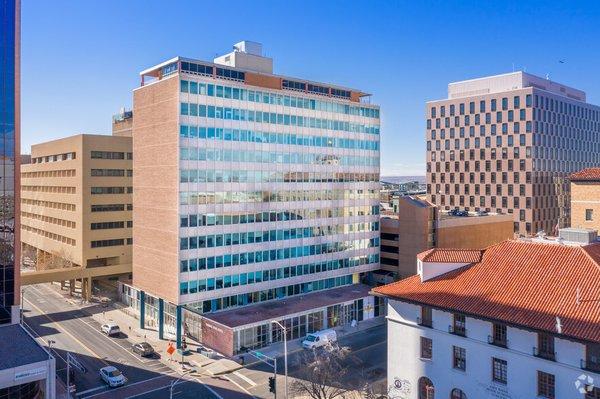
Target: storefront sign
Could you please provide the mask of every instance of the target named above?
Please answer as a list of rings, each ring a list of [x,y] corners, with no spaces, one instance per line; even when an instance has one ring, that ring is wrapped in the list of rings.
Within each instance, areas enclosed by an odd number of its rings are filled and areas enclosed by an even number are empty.
[[[44,367],[40,368],[33,369],[16,372],[15,371],[14,381],[17,381],[30,378],[32,377],[45,375],[47,373],[47,369]]]

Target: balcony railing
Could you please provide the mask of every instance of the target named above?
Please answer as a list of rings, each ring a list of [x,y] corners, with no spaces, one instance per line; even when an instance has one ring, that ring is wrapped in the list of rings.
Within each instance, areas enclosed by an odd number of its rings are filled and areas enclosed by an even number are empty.
[[[430,328],[432,328],[432,320],[430,319],[422,319],[421,317],[417,317],[417,323],[418,325]]]
[[[497,339],[497,338],[490,335],[488,335],[488,342],[489,344],[505,348],[509,347],[508,346],[508,339],[503,339],[505,340],[499,339]]]
[[[467,330],[466,328],[452,325],[449,325],[448,328],[448,332],[455,335],[463,336],[463,337],[467,335]]]
[[[555,361],[556,359],[556,352],[552,352],[545,349],[542,349],[535,347],[533,349],[533,355],[537,357],[549,360]]]
[[[600,360],[585,359],[581,359],[581,367],[582,369],[594,372],[600,372]]]

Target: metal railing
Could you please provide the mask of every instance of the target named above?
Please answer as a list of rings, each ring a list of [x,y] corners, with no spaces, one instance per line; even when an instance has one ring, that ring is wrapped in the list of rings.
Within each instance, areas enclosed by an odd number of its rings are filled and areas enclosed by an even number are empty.
[[[581,359],[580,361],[580,365],[581,369],[590,371],[595,372],[600,372],[600,360],[585,359]]]
[[[508,339],[500,340],[502,339],[497,339],[497,338],[490,335],[488,335],[488,342],[489,344],[505,348],[509,347],[508,346]]]
[[[536,347],[533,347],[533,355],[537,357],[549,360],[555,361],[556,357],[556,352],[552,352],[545,349],[541,349]]]
[[[421,317],[417,317],[417,324],[421,326],[432,328],[433,327],[433,323],[431,319],[422,319]]]
[[[464,327],[458,327],[453,325],[449,325],[448,328],[448,332],[452,334],[461,336],[466,337],[467,333],[467,329]]]

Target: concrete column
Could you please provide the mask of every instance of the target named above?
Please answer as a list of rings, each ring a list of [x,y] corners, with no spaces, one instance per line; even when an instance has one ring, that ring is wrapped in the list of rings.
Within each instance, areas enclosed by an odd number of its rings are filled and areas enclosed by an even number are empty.
[[[92,279],[93,278],[89,277],[83,279],[82,292],[82,296],[85,301],[90,301],[92,293]]]
[[[55,358],[52,357],[47,363],[48,365],[48,374],[45,381],[45,398],[50,399],[56,399],[56,363]]]
[[[160,340],[164,339],[164,303],[163,299],[159,298],[158,305],[158,332],[159,338]]]
[[[176,308],[176,348],[179,349],[181,348],[182,340],[182,322],[183,324],[182,315],[182,308],[179,304]]]
[[[145,329],[145,293],[144,291],[140,291],[140,305],[139,303],[140,309],[140,319],[139,317],[140,323],[140,329]]]
[[[71,279],[73,280],[69,280],[69,295],[72,296],[74,292],[75,288],[75,279]]]

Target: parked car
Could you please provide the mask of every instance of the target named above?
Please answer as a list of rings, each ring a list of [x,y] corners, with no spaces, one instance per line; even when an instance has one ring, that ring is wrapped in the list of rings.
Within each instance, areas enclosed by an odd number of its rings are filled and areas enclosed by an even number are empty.
[[[116,387],[124,385],[126,381],[125,377],[116,367],[112,366],[107,366],[100,369],[99,372],[101,378],[104,382],[108,384],[109,387]]]
[[[138,354],[143,357],[154,355],[155,351],[151,345],[149,343],[145,342],[140,342],[142,343],[137,343],[133,345],[132,346],[132,351],[137,354]]]
[[[337,335],[335,330],[329,329],[315,332],[307,335],[306,339],[302,342],[302,346],[306,349],[314,349],[322,347],[326,345],[333,344],[337,342]]]
[[[108,336],[120,335],[120,329],[118,325],[114,323],[106,323],[101,326],[101,331],[107,335]]]

